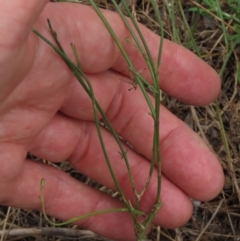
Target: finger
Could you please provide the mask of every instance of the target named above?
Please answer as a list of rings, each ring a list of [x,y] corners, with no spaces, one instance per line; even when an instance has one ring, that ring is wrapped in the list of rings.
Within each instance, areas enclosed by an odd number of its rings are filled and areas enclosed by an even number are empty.
[[[60,170],[51,166],[27,160],[25,160],[26,152],[24,145],[15,143],[0,144],[0,158],[1,162],[0,179],[0,201],[1,205],[5,205],[28,209],[34,209],[42,211],[42,206],[39,198],[40,192],[40,181],[44,178],[46,183],[43,189],[43,195],[45,202],[45,209],[48,214],[62,220],[67,220],[71,218],[92,212],[112,208],[122,208],[123,206],[121,202],[87,186],[84,184],[72,178],[67,174]],[[126,238],[133,239],[133,223],[130,217],[127,213],[110,213],[83,220],[76,223],[107,237],[119,239],[122,237],[122,229],[113,229],[112,227],[122,227],[126,233]]]
[[[10,183],[1,177],[0,193],[5,195],[0,195],[0,201],[2,205],[5,205],[27,209],[33,209],[43,211],[39,197],[40,193],[40,182],[43,177],[45,180],[45,185],[43,189],[43,196],[45,203],[45,210],[47,214],[55,217],[61,220],[66,220],[92,212],[113,208],[122,208],[123,206],[120,201],[110,197],[99,191],[95,190],[72,178],[67,174],[56,168],[27,160],[22,163],[22,167],[20,173]],[[106,237],[117,239],[121,239],[123,229],[128,240],[133,240],[133,223],[130,217],[127,213],[107,213],[76,222],[76,224],[80,225],[97,233]],[[111,227],[122,227],[115,229]],[[11,170],[11,166],[7,171]]]
[[[216,196],[220,191],[223,185],[223,174],[221,166],[216,158],[203,143],[201,139],[186,125],[173,115],[165,108],[162,105],[160,113],[160,135],[162,159],[162,169],[164,173],[171,181],[175,183],[191,197],[200,200],[209,200]],[[89,76],[97,97],[108,117],[118,134],[126,140],[143,155],[150,160],[151,156],[154,125],[152,117],[149,114],[149,109],[139,89],[128,91],[129,84],[121,80],[121,76],[113,72],[106,72],[101,74]],[[76,84],[73,94],[68,100],[63,108],[64,112],[77,118],[88,118],[85,116],[90,116],[89,109],[91,109],[91,100],[87,101],[85,94],[80,94],[81,87]],[[85,100],[85,104],[77,108],[76,103],[84,103]]]
[[[163,106],[161,106],[160,117],[160,145],[162,161],[162,172],[174,183],[175,183],[191,197],[200,200],[208,200],[214,198],[222,189],[224,182],[224,177],[221,165],[215,156],[197,135],[190,128],[171,113]],[[153,119],[149,114],[149,110],[145,101],[141,97],[140,91],[135,91],[130,95],[124,95],[125,98],[119,98],[118,107],[113,105],[108,109],[107,114],[112,124],[116,129],[117,133],[121,136],[137,149],[140,153],[150,160],[152,155],[152,143],[154,132],[154,124]]]
[[[13,48],[21,42],[25,41],[34,23],[45,6],[48,0],[44,0],[32,1],[30,2],[26,0],[16,0],[8,1],[0,0],[1,6],[0,12],[1,20],[0,27],[0,31],[3,35],[5,37],[0,39],[0,45],[7,47]]]
[[[103,24],[91,7],[65,3],[63,4],[50,4],[46,7],[37,24],[37,29],[50,37],[46,25],[46,18],[51,16],[51,21],[57,32],[57,26],[64,25],[58,35],[69,56],[73,57],[73,53],[68,43],[72,42],[75,44],[80,57],[83,70],[89,73],[97,73],[111,68],[129,77],[129,68],[122,56],[118,48]],[[160,80],[162,89],[167,93],[185,102],[197,105],[203,105],[215,99],[220,90],[220,81],[215,71],[204,62],[189,51],[182,47],[167,40],[164,41],[160,73]],[[140,52],[133,44],[126,41],[126,38],[130,36],[118,14],[106,11],[102,11],[113,28],[134,64],[137,70],[142,71],[141,74],[150,81],[150,75],[149,71],[145,70],[146,65]],[[159,36],[158,36],[143,26],[140,27],[145,37],[154,60],[157,61],[157,55],[159,44]],[[44,53],[47,47],[43,41],[39,49],[39,53]],[[48,48],[48,61],[54,63],[53,57]],[[71,18],[64,17],[71,12]],[[98,39],[96,42],[96,35]]]
[[[54,161],[58,161],[62,159],[68,159],[78,170],[102,184],[113,190],[117,190],[109,171],[103,155],[94,123],[85,123],[77,122],[62,116],[56,116],[51,123],[32,143],[31,153],[46,159]],[[178,188],[164,177],[162,177],[162,181],[161,200],[163,204],[160,211],[155,220],[156,223],[164,227],[172,228],[177,227],[183,224],[191,217],[192,206],[188,197]],[[135,198],[132,190],[124,161],[119,153],[119,149],[112,137],[106,130],[103,130],[103,136],[110,159],[118,181],[126,196],[126,199],[135,203]],[[146,182],[150,166],[149,162],[129,148],[127,154],[132,170],[132,174],[134,178],[137,190],[141,190]],[[155,170],[153,176],[149,189],[141,200],[140,209],[148,213],[154,204],[157,190],[157,174]],[[72,152],[70,156],[66,150]]]

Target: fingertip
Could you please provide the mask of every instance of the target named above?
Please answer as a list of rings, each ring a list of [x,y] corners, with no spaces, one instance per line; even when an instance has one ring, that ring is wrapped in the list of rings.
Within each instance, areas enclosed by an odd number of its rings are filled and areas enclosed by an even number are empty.
[[[205,147],[206,150],[202,149],[202,157],[199,157],[195,163],[195,167],[187,168],[189,173],[185,173],[186,176],[188,176],[188,184],[186,178],[184,185],[182,181],[183,188],[190,197],[196,200],[203,201],[207,201],[211,200],[217,196],[221,191],[223,187],[224,183],[224,176],[222,167],[220,163],[214,154]]]
[[[198,135],[191,130],[188,126],[179,122],[177,123],[174,116],[166,111],[164,119],[162,117],[162,123],[167,131],[161,136],[161,151],[163,159],[162,165],[162,169],[165,176],[174,183],[190,197],[196,200],[205,201],[212,199],[220,193],[224,183],[224,174],[220,162],[214,154]],[[167,130],[168,125],[171,129]],[[171,128],[175,125],[175,128]]]
[[[195,85],[195,90],[194,90],[192,95],[199,96],[199,98],[194,98],[194,100],[189,104],[192,104],[196,106],[204,106],[216,100],[220,92],[221,88],[221,81],[219,76],[215,70],[210,67],[207,63],[201,60],[201,64],[199,64],[199,70],[194,73],[196,81],[197,82],[193,84]]]
[[[203,106],[215,100],[220,92],[221,84],[220,78],[216,71],[212,68],[205,62],[196,55],[187,49],[168,40],[164,40],[164,46],[163,52],[161,70],[162,76],[160,76],[161,86],[163,90],[171,96],[176,98],[185,103],[194,105],[199,106]]]
[[[168,228],[170,229],[179,227],[183,225],[191,218],[193,209],[192,204],[190,199],[186,194],[167,179],[164,177],[162,177],[161,200],[161,206],[159,212],[156,217],[154,221],[154,223],[164,228]]]
[[[204,172],[203,177],[200,183],[195,185],[199,187],[198,188],[192,195],[196,200],[204,201],[208,201],[213,199],[214,198],[221,192],[224,185],[224,175],[222,167],[220,163],[216,157],[211,153],[213,157],[210,157],[208,164],[208,168],[204,168]]]

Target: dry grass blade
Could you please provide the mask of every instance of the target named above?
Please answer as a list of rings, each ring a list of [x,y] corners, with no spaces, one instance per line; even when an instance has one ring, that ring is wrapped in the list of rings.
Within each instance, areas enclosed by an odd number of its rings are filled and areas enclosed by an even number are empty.
[[[10,230],[9,231],[5,230],[0,231],[0,236],[7,238],[22,237],[35,236],[35,237],[40,235],[49,236],[67,237],[78,238],[79,240],[83,240],[87,238],[90,239],[100,240],[105,241],[112,241],[112,240],[101,237],[100,237],[96,234],[90,231],[86,230],[81,230],[70,228],[58,228],[54,227],[46,228],[40,228],[34,227],[36,228],[17,228]]]
[[[211,223],[221,207],[224,200],[222,200],[218,205],[212,216],[208,222],[202,230],[198,236],[195,241],[199,241],[201,238],[203,234],[207,229]]]

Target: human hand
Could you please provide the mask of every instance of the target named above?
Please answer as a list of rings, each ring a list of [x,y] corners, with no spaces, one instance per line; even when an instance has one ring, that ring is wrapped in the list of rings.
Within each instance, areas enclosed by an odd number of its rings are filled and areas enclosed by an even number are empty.
[[[31,31],[32,25],[45,36],[51,38],[45,20],[50,19],[68,55],[73,57],[69,43],[73,42],[76,46],[83,69],[90,79],[98,100],[118,133],[139,151],[142,156],[129,149],[128,155],[135,179],[141,188],[148,174],[153,132],[153,123],[146,103],[139,89],[128,92],[130,79],[128,67],[101,21],[91,7],[64,3],[49,3],[45,0],[33,1],[20,0],[10,1],[0,0],[1,7],[0,12],[0,80],[0,144],[0,201],[2,205],[41,210],[41,204],[39,198],[39,184],[42,177],[47,181],[43,191],[47,213],[60,219],[64,220],[97,210],[124,206],[121,202],[87,186],[75,180],[65,173],[55,168],[26,159],[27,152],[53,162],[67,160],[78,170],[111,189],[115,188],[104,159],[96,132],[90,99],[60,57]],[[164,227],[173,228],[182,225],[191,217],[192,205],[189,197],[199,200],[209,200],[219,193],[223,185],[223,173],[220,165],[216,158],[203,143],[200,138],[183,123],[162,106],[161,111],[161,131],[160,135],[163,173],[161,198],[163,205],[153,222]],[[195,105],[204,105],[215,99],[220,89],[220,82],[218,76],[210,67],[184,48],[166,40],[164,44],[160,74],[161,88],[170,95],[187,103]],[[127,213],[112,213],[98,216],[77,222],[78,224],[107,237],[122,239],[124,229],[124,240],[134,239],[132,220]],[[114,140],[108,132],[103,130],[107,148],[122,188],[129,199],[133,198],[125,167]],[[145,69],[145,64],[139,52],[132,44],[126,43],[127,32],[120,18],[112,12],[103,11],[125,47],[137,70]],[[156,173],[154,173],[150,187],[143,199],[141,209],[147,212],[152,206],[156,192]],[[153,56],[156,60],[159,37],[146,28],[141,27]],[[150,79],[147,69],[141,73],[145,78]],[[122,227],[117,229],[111,227]]]

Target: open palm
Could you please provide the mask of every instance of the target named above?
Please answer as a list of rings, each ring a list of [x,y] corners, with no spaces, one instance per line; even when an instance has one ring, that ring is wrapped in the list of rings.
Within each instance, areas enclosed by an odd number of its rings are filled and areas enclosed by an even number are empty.
[[[91,105],[91,101],[66,65],[54,51],[30,30],[33,26],[44,35],[51,39],[45,19],[50,18],[68,55],[74,57],[69,42],[76,44],[83,70],[88,76],[94,89],[96,98],[100,103],[118,133],[141,153],[141,155],[129,149],[128,156],[138,188],[142,186],[148,174],[153,132],[153,122],[141,91],[137,90],[128,91],[130,79],[128,67],[111,37],[91,7],[61,3],[50,3],[46,0],[36,1],[18,0],[10,1],[0,0],[0,89],[0,204],[24,208],[42,210],[39,198],[39,184],[42,177],[47,181],[44,191],[47,213],[63,220],[97,210],[124,206],[121,202],[75,180],[61,170],[26,159],[27,152],[53,162],[68,160],[78,170],[104,185],[114,190],[115,188],[103,156],[96,131]],[[190,218],[192,209],[189,197],[199,200],[209,200],[218,194],[223,184],[223,175],[221,167],[217,160],[194,132],[162,106],[161,113],[161,133],[160,131],[163,176],[161,198],[163,205],[154,222],[162,226],[170,228],[180,226]],[[164,40],[161,70],[161,88],[170,95],[190,104],[197,105],[204,105],[215,99],[220,89],[220,82],[218,76],[212,69],[186,49],[171,42]],[[134,239],[132,220],[127,213],[111,213],[90,218],[77,223],[100,234],[120,240],[124,229],[124,239]],[[132,44],[125,41],[129,34],[118,15],[108,11],[104,12],[133,62],[137,70],[145,69],[145,64],[139,52]],[[107,131],[103,130],[107,148],[121,186],[129,199],[133,197],[126,170],[113,138]],[[156,173],[154,173],[150,187],[141,204],[141,209],[147,212],[153,203],[156,192]],[[159,37],[142,26],[142,31],[149,45],[153,58],[157,59]],[[150,79],[150,75],[146,69],[142,73],[146,79]],[[112,229],[115,225],[123,229]]]

